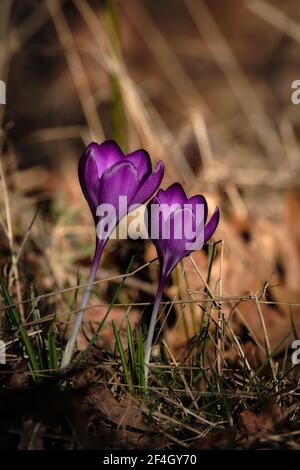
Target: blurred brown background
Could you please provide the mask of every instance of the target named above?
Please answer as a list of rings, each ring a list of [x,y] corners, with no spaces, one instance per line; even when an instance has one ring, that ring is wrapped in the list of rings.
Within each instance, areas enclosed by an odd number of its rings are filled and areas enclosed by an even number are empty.
[[[233,0],[189,1],[165,0],[161,2],[131,0],[127,2],[75,1],[20,1],[4,0],[2,4],[1,49],[2,76],[7,82],[7,108],[0,108],[21,167],[48,162],[57,167],[57,159],[68,152],[77,154],[92,137],[97,140],[114,136],[113,102],[116,94],[110,76],[117,76],[126,120],[126,146],[130,147],[142,143],[151,149],[154,158],[167,154],[174,168],[168,171],[183,173],[182,178],[189,179],[192,173],[199,174],[209,153],[204,147],[203,124],[207,130],[214,162],[208,161],[208,180],[236,180],[244,186],[264,181],[270,185],[275,184],[253,173],[254,169],[278,169],[287,158],[291,137],[298,129],[298,108],[291,103],[291,83],[299,77],[298,49],[299,33],[297,20],[300,14],[296,1],[274,2]],[[252,170],[241,175],[237,168]],[[211,162],[220,166],[212,171]],[[113,13],[113,27],[108,11]],[[296,155],[292,163],[297,166]]]

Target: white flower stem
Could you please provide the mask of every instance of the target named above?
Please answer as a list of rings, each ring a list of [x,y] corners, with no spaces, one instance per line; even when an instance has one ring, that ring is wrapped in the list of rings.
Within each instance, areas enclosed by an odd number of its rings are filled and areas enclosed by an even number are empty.
[[[148,331],[148,334],[145,347],[144,365],[145,387],[148,387],[149,368],[153,338],[158,314],[159,310],[160,303],[162,296],[165,283],[165,279],[161,279],[158,287],[153,308],[151,319]]]
[[[102,252],[104,245],[97,244],[93,260],[91,269],[88,280],[88,284],[84,292],[81,304],[80,309],[77,313],[75,323],[71,334],[69,338],[65,349],[63,355],[61,363],[61,369],[67,368],[72,358],[73,352],[75,345],[78,333],[82,323],[85,310],[89,300],[92,290],[93,285],[99,264]]]

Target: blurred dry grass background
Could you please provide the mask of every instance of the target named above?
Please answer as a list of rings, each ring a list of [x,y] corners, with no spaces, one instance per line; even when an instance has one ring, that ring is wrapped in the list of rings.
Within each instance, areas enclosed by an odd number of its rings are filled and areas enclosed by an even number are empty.
[[[267,353],[279,346],[279,355],[300,332],[300,236],[299,225],[300,205],[298,194],[300,169],[299,146],[299,108],[291,102],[291,83],[300,77],[299,49],[300,33],[300,13],[297,1],[229,0],[165,0],[161,2],[146,0],[111,1],[65,0],[25,1],[1,0],[0,77],[7,82],[7,106],[0,106],[2,151],[1,232],[1,264],[19,301],[29,297],[29,285],[34,284],[36,290],[43,293],[76,286],[78,268],[85,279],[94,242],[91,218],[77,181],[77,161],[85,146],[92,140],[101,141],[105,138],[116,138],[125,151],[142,146],[148,150],[154,160],[163,159],[166,167],[165,187],[175,179],[183,184],[188,194],[201,193],[207,195],[211,209],[217,204],[222,208],[222,219],[215,240],[221,239],[212,271],[211,288],[215,295],[233,300],[224,301],[224,315],[230,320],[234,333],[244,338],[246,353],[253,368],[262,362]],[[165,300],[173,300],[173,315],[177,315],[166,335],[167,342],[179,354],[193,332],[189,305],[182,307],[184,300],[199,302],[203,297],[203,283],[194,266],[187,259],[166,294]],[[138,266],[156,256],[151,248],[129,242],[124,247],[112,242],[98,277],[107,278],[123,271],[130,250],[136,250]],[[155,273],[128,280],[128,289],[121,303],[150,302],[153,297]],[[61,321],[65,319],[64,297],[55,296],[42,305],[43,315],[57,313]],[[203,251],[193,256],[202,274],[208,269],[207,252]],[[100,298],[109,298],[111,287],[108,282],[101,284]],[[86,320],[97,321],[101,315],[95,307]],[[133,322],[139,318],[141,306],[132,311]],[[188,326],[181,324],[185,308]],[[124,309],[114,313],[122,321]],[[229,349],[228,357],[233,360],[236,353]],[[201,312],[198,308],[196,321],[201,321]],[[34,220],[37,205],[41,210]]]

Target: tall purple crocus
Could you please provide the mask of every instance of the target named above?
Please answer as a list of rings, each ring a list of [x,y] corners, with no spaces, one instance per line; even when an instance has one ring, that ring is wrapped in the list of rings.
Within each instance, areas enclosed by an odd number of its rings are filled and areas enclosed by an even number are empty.
[[[210,220],[207,222],[208,209],[205,197],[201,195],[196,195],[188,199],[182,187],[179,183],[175,183],[165,190],[160,189],[148,206],[147,217],[149,235],[155,245],[158,255],[160,266],[159,282],[154,305],[145,348],[145,376],[147,381],[153,336],[161,299],[164,287],[170,276],[174,268],[182,258],[188,255],[196,249],[200,249],[213,235],[218,225],[220,215],[219,208],[216,208]]]
[[[101,144],[93,143],[88,145],[79,162],[78,173],[81,187],[92,213],[96,227],[97,234],[96,239],[96,245],[87,287],[83,297],[81,307],[78,313],[73,330],[66,347],[62,360],[61,367],[66,367],[70,362],[76,339],[83,317],[84,311],[91,293],[92,287],[103,250],[112,232],[120,220],[133,208],[138,206],[150,199],[157,190],[162,180],[164,171],[163,162],[158,162],[153,173],[150,156],[145,150],[140,149],[125,155],[114,141],[108,140]],[[110,216],[103,221],[103,208],[112,208]]]

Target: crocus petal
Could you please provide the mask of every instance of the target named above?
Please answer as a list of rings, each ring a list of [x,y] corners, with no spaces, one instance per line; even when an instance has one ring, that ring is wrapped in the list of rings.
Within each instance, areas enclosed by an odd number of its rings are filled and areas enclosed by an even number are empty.
[[[89,152],[88,148],[81,157],[79,162],[78,171],[78,175],[81,187],[85,197],[88,203],[93,214],[98,203],[99,181],[98,170],[95,158],[91,157]]]
[[[141,180],[143,182],[144,178],[151,174],[152,170],[152,166],[150,157],[148,153],[143,149],[139,149],[127,155],[126,154],[125,160],[127,161],[131,161],[137,169]]]
[[[211,238],[217,227],[219,222],[220,216],[220,212],[218,207],[216,207],[214,212],[208,223],[205,225],[204,232],[204,239],[205,243]]]
[[[104,172],[100,180],[99,187],[100,185],[99,198],[102,204],[112,204],[116,210],[119,217],[122,217],[127,211],[118,214],[119,202],[119,196],[127,196],[127,205],[129,205],[131,200],[138,188],[140,182],[137,169],[130,161],[123,160],[109,168]]]
[[[148,178],[140,185],[136,193],[130,202],[130,205],[142,204],[149,200],[157,190],[162,180],[164,172],[164,166],[162,162],[163,161],[159,161],[156,166],[154,172],[150,174]]]
[[[87,151],[90,155],[90,157],[96,161],[99,179],[106,169],[120,161],[124,158],[124,155],[117,143],[112,140],[108,140],[99,145],[93,142],[88,146]]]
[[[110,166],[118,162],[124,156],[117,144],[112,141],[107,141],[100,145],[94,142],[88,145],[88,146],[80,159],[78,169],[78,175],[82,190],[89,204],[94,217],[95,219],[95,210],[99,203],[99,180],[105,170]]]
[[[154,197],[150,202],[147,207],[147,211],[145,213],[146,217],[146,223],[149,236],[156,248],[157,252],[160,261],[160,265],[162,268],[164,255],[166,253],[167,245],[167,239],[162,237],[162,228],[163,218],[157,215],[153,208],[158,208],[159,204],[157,197]]]
[[[191,244],[195,241],[197,228],[194,223],[194,215],[191,209],[187,208],[178,208],[173,212],[171,214],[168,222],[170,225],[170,239],[165,239],[160,238],[159,243],[155,244],[161,252],[160,259],[162,259],[162,274],[167,277],[178,263],[193,250],[189,248],[189,244]],[[197,249],[201,249],[200,245]]]
[[[184,241],[184,243],[189,242],[191,242],[195,240],[197,232],[197,228],[198,228],[196,224],[195,215],[192,209],[187,206],[185,206],[181,211],[182,234],[182,237]],[[178,219],[178,223],[180,223],[179,217],[176,212],[174,214],[174,223],[176,224]],[[201,220],[200,223],[201,225]],[[202,223],[203,225],[203,220]]]
[[[179,183],[174,183],[165,190],[160,190],[157,194],[156,196],[160,202],[158,203],[167,204],[171,206],[174,204],[183,206],[183,205],[186,201],[187,198],[185,193],[182,187]]]
[[[187,198],[186,204],[192,206],[193,213],[196,214],[196,206],[198,205],[202,205],[203,207],[203,211],[204,219],[203,223],[205,224],[207,220],[208,210],[207,202],[204,196],[202,195],[196,195],[192,197],[188,199]]]
[[[204,244],[210,239],[217,227],[220,215],[219,209],[217,208],[208,223],[205,225],[207,218],[207,202],[204,196],[198,195],[192,197],[188,199],[184,191],[179,183],[175,183],[166,190],[159,190],[148,206],[148,232],[157,250],[161,268],[160,275],[160,279],[166,279],[180,260],[192,252],[201,249]],[[163,206],[168,206],[169,210],[168,214]],[[198,206],[200,206],[200,213],[198,207]]]

